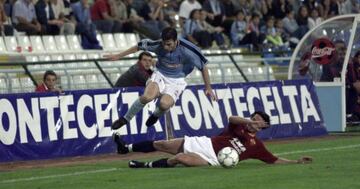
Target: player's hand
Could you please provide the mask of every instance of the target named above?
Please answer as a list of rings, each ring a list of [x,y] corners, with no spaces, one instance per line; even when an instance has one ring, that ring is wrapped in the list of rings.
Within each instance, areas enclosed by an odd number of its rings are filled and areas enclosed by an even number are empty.
[[[247,125],[252,129],[258,132],[259,131],[265,128],[269,127],[269,124],[265,123],[267,122],[261,121],[252,121]]]
[[[300,158],[297,162],[297,163],[301,164],[312,163],[313,159],[312,157],[308,156],[304,156]]]
[[[120,59],[119,55],[115,54],[108,54],[103,56],[105,59],[113,61],[116,60]]]
[[[213,101],[217,101],[218,100],[217,97],[213,91],[212,88],[209,88],[205,90],[205,92],[206,96],[210,97]]]

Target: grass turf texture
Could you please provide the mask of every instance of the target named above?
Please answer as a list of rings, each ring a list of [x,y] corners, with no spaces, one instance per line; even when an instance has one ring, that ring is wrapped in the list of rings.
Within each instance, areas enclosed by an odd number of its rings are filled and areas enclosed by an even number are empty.
[[[209,167],[189,168],[181,167],[165,169],[133,169],[127,168],[127,161],[104,162],[100,163],[38,169],[26,169],[0,173],[0,188],[4,189],[27,188],[49,188],[53,189],[60,188],[124,188],[128,189],[137,188],[157,188],[155,189],[168,188],[174,189],[181,188],[222,188],[226,189],[231,188],[244,188],[259,189],[263,188],[290,189],[302,188],[321,189],[337,189],[341,188],[352,189],[356,189],[360,188],[360,182],[359,178],[360,172],[360,135],[350,137],[346,136],[338,137],[333,139],[315,140],[307,139],[299,141],[294,141],[290,140],[289,143],[273,143],[267,144],[268,148],[273,152],[278,154],[292,152],[294,154],[281,155],[281,157],[296,159],[303,155],[308,155],[314,157],[314,163],[303,165],[298,164],[288,165],[268,165],[256,160],[249,160],[241,162],[234,168],[230,169],[226,169],[219,167]],[[329,148],[345,146],[351,145],[356,145],[358,146],[342,149],[336,149],[330,150]],[[315,149],[313,152],[294,152],[297,151],[306,151]],[[324,149],[318,151],[316,149]]]

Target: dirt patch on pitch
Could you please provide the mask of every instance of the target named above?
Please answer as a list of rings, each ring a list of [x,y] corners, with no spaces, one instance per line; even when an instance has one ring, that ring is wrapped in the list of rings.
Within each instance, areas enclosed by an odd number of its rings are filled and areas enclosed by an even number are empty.
[[[110,162],[124,160],[141,159],[158,157],[163,156],[168,156],[168,154],[160,152],[155,152],[151,153],[134,153],[123,155],[119,155],[115,153],[99,155],[91,156],[82,156],[56,159],[46,160],[21,161],[6,163],[0,163],[0,171],[10,171],[22,169],[42,168],[53,167],[61,167],[68,166],[85,164],[89,164],[105,162]]]
[[[108,162],[124,160],[140,159],[151,158],[157,158],[161,156],[169,156],[168,154],[159,152],[155,152],[151,153],[134,153],[123,155],[119,155],[115,153],[109,154],[100,155],[92,156],[86,156],[66,158],[55,159],[47,160],[21,161],[6,163],[0,163],[0,171],[10,171],[22,169],[42,168],[53,167],[59,167],[77,165],[95,163]],[[360,133],[347,133],[345,134],[335,134],[318,137],[291,138],[277,139],[265,141],[265,144],[276,144],[297,143],[313,141],[326,140],[332,140],[340,138],[359,137]]]

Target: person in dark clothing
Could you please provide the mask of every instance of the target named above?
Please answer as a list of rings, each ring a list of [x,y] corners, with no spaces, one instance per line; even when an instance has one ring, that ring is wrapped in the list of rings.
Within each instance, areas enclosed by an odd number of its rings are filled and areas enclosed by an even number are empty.
[[[351,116],[348,120],[355,121],[359,121],[360,119],[360,50],[356,52],[356,53],[352,59],[349,63],[347,68],[346,79],[346,113]]]
[[[35,5],[35,7],[36,15],[40,24],[45,28],[46,32],[46,34],[51,35],[56,35],[60,34],[60,26],[61,28],[64,23],[62,20],[59,20],[55,19],[54,12],[50,3],[49,0],[39,0]]]
[[[131,66],[127,71],[120,76],[116,83],[114,87],[125,87],[140,86],[145,87],[146,83],[146,82],[150,77],[153,72],[151,68],[153,64],[153,56],[148,52],[142,52],[139,56],[138,61],[135,65]]]

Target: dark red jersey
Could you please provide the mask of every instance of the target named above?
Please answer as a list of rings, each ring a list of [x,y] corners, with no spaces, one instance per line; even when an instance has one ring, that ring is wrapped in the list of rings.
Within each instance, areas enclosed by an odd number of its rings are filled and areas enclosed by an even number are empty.
[[[211,137],[213,147],[216,154],[224,147],[232,147],[237,150],[240,155],[239,156],[240,161],[248,159],[257,159],[270,164],[275,162],[278,158],[266,149],[262,141],[258,139],[255,135],[250,133],[244,125],[239,125],[229,124],[228,128],[222,133],[218,136]]]
[[[35,90],[35,92],[49,92],[50,91],[47,86],[43,83],[40,85],[39,84]]]

